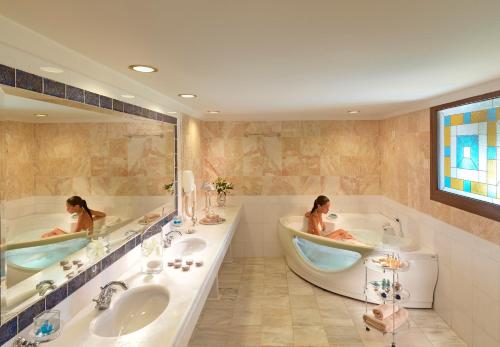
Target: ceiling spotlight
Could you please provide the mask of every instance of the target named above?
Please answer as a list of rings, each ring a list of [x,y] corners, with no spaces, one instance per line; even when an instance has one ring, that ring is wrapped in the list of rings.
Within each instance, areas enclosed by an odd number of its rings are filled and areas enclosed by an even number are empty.
[[[57,74],[65,72],[64,71],[64,70],[60,68],[48,66],[44,67],[39,68],[41,69],[41,70],[49,73],[53,73]]]
[[[168,115],[175,115],[178,113],[174,111],[169,111],[165,113]]]
[[[133,95],[126,94],[122,94],[121,96],[122,98],[131,99],[135,98],[135,96]]]
[[[351,114],[358,114],[361,112],[358,110],[350,110],[346,113]]]
[[[198,96],[194,94],[178,94],[179,97],[188,99],[195,98]]]
[[[135,71],[144,73],[148,73],[157,72],[158,70],[158,69],[152,66],[144,65],[130,65],[128,68]]]
[[[218,114],[221,112],[218,110],[211,110],[207,111],[209,114]]]
[[[33,114],[33,116],[38,117],[47,117],[47,114],[38,113],[34,113],[36,114]]]

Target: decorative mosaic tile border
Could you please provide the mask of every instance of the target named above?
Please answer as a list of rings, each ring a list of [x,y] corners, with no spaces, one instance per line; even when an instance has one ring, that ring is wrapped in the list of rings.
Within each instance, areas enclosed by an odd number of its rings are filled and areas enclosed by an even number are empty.
[[[175,146],[174,155],[174,178],[176,185],[178,181],[177,172],[177,156],[178,150],[177,119],[173,117],[151,110],[127,103],[46,78],[17,69],[0,64],[0,84],[69,100],[104,109],[117,111],[154,120],[165,122],[174,125]],[[178,213],[178,203],[176,195],[175,200],[175,211],[149,227],[140,235],[136,236],[85,271],[65,283],[7,321],[0,326],[0,346],[11,339],[32,323],[34,317],[43,311],[52,308],[64,300],[107,268],[141,243],[143,238],[147,238],[160,232],[163,226],[172,220]]]
[[[130,251],[141,244],[142,240],[158,233],[161,232],[162,227],[172,220],[177,213],[177,210],[170,214],[151,226],[141,235],[136,236],[89,268],[75,277],[68,281],[33,304],[0,326],[0,346],[11,339],[33,322],[33,318],[45,310],[51,309],[64,300],[68,298],[76,291]]]
[[[133,115],[174,124],[177,124],[177,119],[165,114],[114,99],[59,82],[40,76],[0,64],[0,84],[8,86],[27,90],[64,99],[109,110],[117,111]]]

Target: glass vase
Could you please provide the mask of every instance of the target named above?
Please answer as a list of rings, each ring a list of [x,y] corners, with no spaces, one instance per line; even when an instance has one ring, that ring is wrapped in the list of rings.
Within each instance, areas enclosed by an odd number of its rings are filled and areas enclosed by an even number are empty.
[[[223,191],[222,191],[218,193],[217,199],[217,203],[218,207],[225,207],[226,201],[226,193]]]
[[[141,269],[143,273],[150,274],[155,274],[159,273],[163,271],[163,248],[158,238],[154,236],[143,240],[141,244],[141,256],[142,254],[141,263]]]

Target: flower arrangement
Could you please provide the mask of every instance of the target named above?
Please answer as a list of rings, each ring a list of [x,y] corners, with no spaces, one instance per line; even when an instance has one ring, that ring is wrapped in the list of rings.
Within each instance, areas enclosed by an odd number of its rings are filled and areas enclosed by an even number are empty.
[[[213,183],[219,195],[221,193],[226,193],[226,191],[234,189],[234,185],[225,179],[221,177],[217,177],[217,178]]]
[[[175,192],[175,188],[173,180],[171,183],[167,184],[166,183],[163,187],[163,189],[167,191],[171,194],[173,195]]]

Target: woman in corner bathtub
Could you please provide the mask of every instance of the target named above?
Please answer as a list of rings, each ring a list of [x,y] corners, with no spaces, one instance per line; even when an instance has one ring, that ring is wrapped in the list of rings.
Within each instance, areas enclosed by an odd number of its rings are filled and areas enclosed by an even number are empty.
[[[66,209],[68,213],[73,214],[77,213],[78,219],[75,227],[72,232],[90,231],[91,232],[93,228],[93,221],[105,217],[106,215],[104,212],[96,211],[89,209],[87,205],[85,200],[78,196],[74,196],[67,199],[66,204]],[[57,228],[49,232],[42,234],[41,238],[45,238],[53,236],[67,234],[64,230]]]
[[[321,232],[325,230],[325,224],[323,221],[322,214],[327,214],[329,210],[330,206],[330,201],[328,197],[322,195],[315,198],[314,205],[311,211],[306,213],[305,216],[308,220],[308,232],[315,235],[322,236]],[[353,240],[354,238],[351,234],[346,231],[342,229],[338,229],[329,234],[325,236],[334,240]]]

